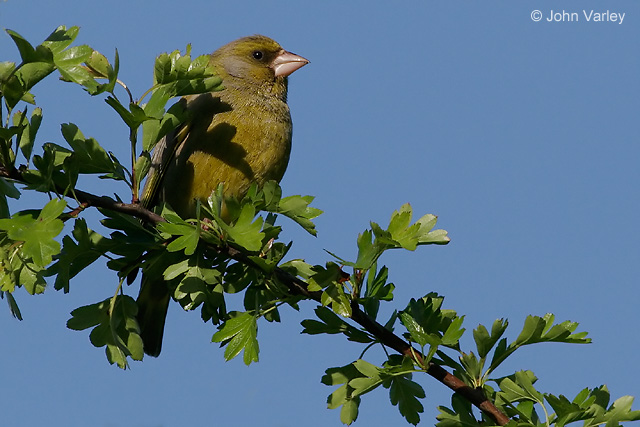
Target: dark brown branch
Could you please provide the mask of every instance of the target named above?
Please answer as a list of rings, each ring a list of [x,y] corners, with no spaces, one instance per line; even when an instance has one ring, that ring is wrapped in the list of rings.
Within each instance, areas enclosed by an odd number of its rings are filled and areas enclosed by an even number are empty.
[[[431,376],[462,396],[487,415],[499,425],[505,425],[511,420],[489,400],[481,389],[474,389],[439,365],[429,361],[426,366],[426,372]],[[403,339],[389,330],[362,311],[356,302],[352,301],[351,305],[352,311],[351,319],[377,338],[382,344],[404,355],[413,359],[421,366],[425,365],[422,354]],[[308,284],[299,278],[279,268],[275,268],[273,273],[278,280],[287,286],[292,293],[320,302],[322,292],[312,292],[308,290]],[[226,247],[224,248],[216,248],[218,252],[223,252],[231,258],[254,268],[261,269],[246,254],[234,248]]]
[[[138,204],[130,204],[119,202],[107,196],[99,196],[80,190],[73,190],[73,196],[69,193],[67,197],[75,197],[82,205],[71,213],[77,215],[79,211],[91,206],[97,208],[101,208],[133,216],[147,223],[156,224],[160,222],[165,222],[164,218],[144,208]],[[5,167],[0,166],[0,176],[20,183],[27,184],[20,171],[14,168],[8,171]],[[56,189],[59,194],[65,193],[62,189]]]
[[[430,361],[426,367],[426,372],[431,376],[465,398],[494,420],[499,425],[505,425],[511,420],[502,412],[489,400],[481,389],[475,389],[469,386],[442,367]],[[412,358],[421,365],[424,366],[423,355],[403,339],[393,333],[377,322],[362,311],[357,303],[352,302],[352,319],[366,330],[376,337],[385,345],[408,357]]]
[[[491,402],[487,398],[482,390],[472,388],[437,364],[430,362],[426,366],[426,372],[455,392],[462,396],[487,415],[499,425],[505,425],[511,420]],[[406,341],[383,326],[363,312],[357,303],[353,300],[351,319],[377,338],[382,344],[412,359],[424,367],[423,355]],[[164,218],[144,208],[138,204],[130,204],[119,202],[105,196],[98,196],[79,190],[74,190],[74,195],[82,206],[72,212],[79,213],[83,208],[91,206],[105,209],[133,216],[151,224],[166,222]],[[321,300],[321,292],[308,291],[308,284],[303,280],[276,266],[273,272],[274,277],[289,288],[290,292],[318,302]],[[262,269],[254,262],[242,251],[229,246],[214,247],[210,245],[211,249],[224,254],[235,260],[253,268]],[[0,176],[19,182],[26,183],[18,170],[14,169],[9,171],[0,166]]]
[[[143,207],[139,204],[131,204],[119,202],[105,196],[98,196],[79,190],[75,190],[75,196],[80,202],[85,203],[89,206],[101,208],[133,216],[147,223],[155,224],[166,221],[163,217]]]

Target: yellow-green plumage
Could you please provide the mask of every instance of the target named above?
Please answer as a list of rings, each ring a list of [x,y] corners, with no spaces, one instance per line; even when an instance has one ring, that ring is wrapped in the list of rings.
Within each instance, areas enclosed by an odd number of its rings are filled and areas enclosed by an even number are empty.
[[[309,62],[303,58],[285,51],[272,39],[262,36],[250,36],[227,44],[212,54],[210,62],[223,81],[224,90],[184,98],[189,117],[185,123],[158,143],[152,157],[152,165],[142,197],[142,204],[152,208],[160,202],[168,203],[176,212],[186,219],[195,216],[196,199],[205,199],[223,182],[225,195],[242,197],[254,182],[261,186],[268,180],[280,181],[285,171],[290,156],[292,125],[287,101],[287,75]],[[138,317],[146,353],[156,357],[160,352],[166,312],[169,300],[169,290],[162,280],[149,281],[144,278],[138,299],[139,311]]]

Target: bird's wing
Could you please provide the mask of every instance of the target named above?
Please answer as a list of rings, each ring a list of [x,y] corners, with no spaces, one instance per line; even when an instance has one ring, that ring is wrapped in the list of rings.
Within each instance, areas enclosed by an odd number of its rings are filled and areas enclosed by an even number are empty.
[[[158,202],[159,190],[166,171],[169,164],[173,159],[178,150],[187,138],[190,130],[190,122],[188,121],[179,126],[164,137],[157,143],[153,151],[151,159],[151,164],[145,185],[142,192],[141,201],[142,206],[148,209],[154,207]]]

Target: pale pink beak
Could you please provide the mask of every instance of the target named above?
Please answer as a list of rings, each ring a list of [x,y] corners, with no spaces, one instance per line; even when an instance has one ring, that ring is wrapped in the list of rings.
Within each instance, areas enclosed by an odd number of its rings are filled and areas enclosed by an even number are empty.
[[[282,50],[274,60],[271,64],[271,68],[275,71],[275,76],[287,76],[291,74],[300,68],[309,63],[308,60],[300,56],[284,50]]]

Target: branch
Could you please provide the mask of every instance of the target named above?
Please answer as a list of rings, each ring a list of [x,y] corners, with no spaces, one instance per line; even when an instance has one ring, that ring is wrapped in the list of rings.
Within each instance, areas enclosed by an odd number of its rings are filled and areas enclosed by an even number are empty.
[[[143,208],[140,204],[130,204],[119,202],[107,196],[99,196],[80,190],[75,189],[72,193],[76,200],[81,203],[81,207],[72,212],[76,215],[80,211],[87,207],[92,207],[101,208],[130,215],[150,224],[156,224],[160,222],[167,222],[164,218],[147,209]],[[14,168],[7,170],[4,166],[0,166],[0,176],[23,184],[28,184],[19,170]],[[67,197],[73,197],[69,194],[65,194],[65,190],[57,187],[55,189],[56,193],[65,195]]]
[[[505,425],[511,420],[489,400],[481,388],[474,389],[439,365],[429,361],[426,367],[428,374],[471,402],[471,403],[492,419],[499,425]],[[357,303],[352,301],[352,319],[366,330],[377,338],[385,345],[408,357],[412,358],[421,365],[424,366],[423,355],[403,339],[398,336],[370,317],[362,311]]]
[[[505,425],[511,420],[491,402],[480,388],[474,389],[439,365],[429,362],[426,366],[426,372],[452,390],[465,398],[499,425]],[[413,358],[419,365],[424,366],[424,356],[409,343],[373,319],[361,310],[357,302],[352,301],[351,305],[352,311],[351,319],[377,338],[382,344],[405,356]],[[139,204],[130,204],[119,202],[107,196],[99,196],[79,190],[73,190],[74,197],[81,203],[81,207],[75,210],[75,213],[87,207],[101,208],[133,216],[147,223],[154,224],[167,221],[164,218],[144,208]],[[308,299],[321,302],[321,292],[308,290],[308,284],[303,280],[276,266],[271,274],[289,289],[292,294],[303,296]],[[250,267],[269,275],[243,251],[227,245],[221,246],[208,245],[209,249],[227,256]],[[18,169],[8,170],[0,165],[0,176],[21,183],[28,184]],[[60,194],[64,194],[63,190],[57,189]]]
[[[462,396],[487,415],[499,425],[505,425],[510,421],[509,417],[497,408],[486,396],[481,388],[475,389],[469,386],[439,365],[429,362],[426,366],[426,372],[452,390]],[[382,344],[408,357],[412,358],[422,366],[424,366],[423,355],[402,338],[392,332],[363,312],[357,302],[352,301],[351,305],[352,311],[351,319],[377,338]],[[273,272],[274,276],[287,287],[291,293],[304,296],[309,299],[320,302],[322,293],[309,291],[307,283],[301,279],[276,266]],[[223,253],[233,259],[258,270],[263,270],[244,253],[232,247],[217,247],[209,246],[219,253]]]

